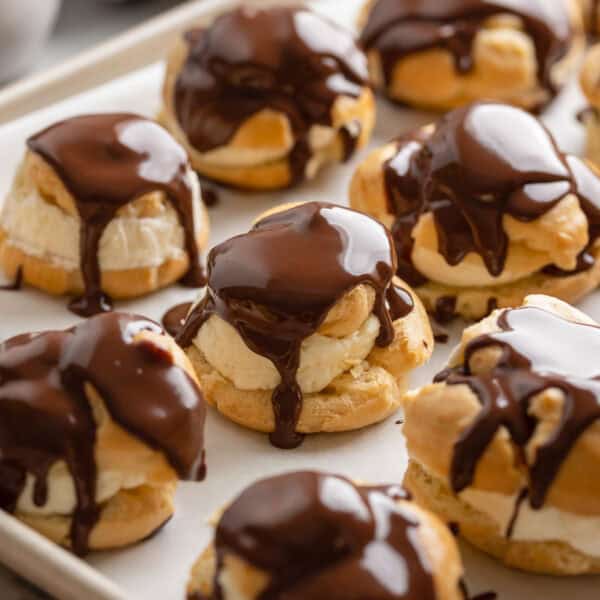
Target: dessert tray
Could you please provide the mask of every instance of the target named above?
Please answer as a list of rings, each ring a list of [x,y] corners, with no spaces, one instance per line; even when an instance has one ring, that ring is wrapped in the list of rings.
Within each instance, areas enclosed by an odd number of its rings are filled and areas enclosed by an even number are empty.
[[[211,537],[210,518],[214,511],[258,478],[296,469],[319,469],[341,473],[368,482],[400,482],[408,460],[399,423],[401,414],[359,432],[310,436],[300,448],[288,452],[271,447],[266,436],[241,428],[209,409],[206,430],[207,477],[204,482],[179,484],[175,515],[165,528],[151,539],[127,549],[93,554],[84,561],[57,547],[6,514],[0,511],[0,561],[60,599],[139,599],[150,600],[183,599],[190,566]],[[36,111],[0,127],[0,199],[8,189],[27,137],[50,123],[66,117],[87,112],[130,111],[153,117],[158,112],[164,64],[155,63],[68,99]],[[256,215],[281,202],[315,200],[346,204],[348,184],[354,168],[368,149],[343,166],[324,171],[316,179],[288,192],[246,195],[229,190],[219,190],[220,202],[210,209],[211,227],[211,246],[235,234],[247,230]],[[600,578],[589,577],[561,579],[528,575],[508,569],[462,543],[470,593],[494,590],[501,599],[543,598],[547,600],[563,600],[568,597],[586,600],[598,597]],[[19,293],[0,291],[0,340],[25,331],[65,328],[77,320],[66,308],[64,299],[54,299],[28,288]],[[585,104],[574,81],[542,117],[564,150],[580,153],[584,133],[575,116]],[[378,146],[393,136],[431,120],[431,115],[394,106],[379,98],[378,123],[370,147]],[[195,291],[175,286],[141,300],[117,303],[116,308],[160,319],[166,310],[177,303],[194,299]],[[425,383],[442,368],[460,332],[462,323],[453,325],[448,344],[438,344],[430,364],[413,374],[412,385]],[[310,5],[351,27],[361,1],[315,0]],[[600,292],[593,293],[580,306],[595,319],[600,318]],[[152,56],[165,33],[154,32],[154,37],[144,34],[144,46]],[[204,2],[195,9],[197,16],[227,5],[222,2]],[[190,24],[182,19],[190,13],[181,11],[179,27]],[[37,93],[44,94],[41,83]]]

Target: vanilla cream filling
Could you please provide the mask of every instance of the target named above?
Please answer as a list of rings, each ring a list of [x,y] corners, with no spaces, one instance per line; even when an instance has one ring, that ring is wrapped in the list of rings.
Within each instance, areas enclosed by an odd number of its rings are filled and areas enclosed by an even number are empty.
[[[24,198],[17,198],[9,192],[2,210],[0,225],[7,234],[9,244],[21,250],[28,255],[37,257],[70,271],[78,269],[80,264],[80,219],[66,213],[58,207],[46,201],[35,191]],[[108,224],[101,238],[99,248],[99,261],[101,270],[105,271],[155,267],[162,265],[166,260],[181,258],[185,252],[185,234],[177,213],[170,203],[166,203],[164,212],[156,217],[117,216]],[[192,191],[194,224],[197,235],[202,222],[201,192],[197,176],[190,170],[187,175]]]
[[[216,315],[212,315],[201,327],[193,342],[211,365],[224,377],[230,380],[236,388],[243,390],[271,390],[276,388],[282,380],[272,361],[251,351],[234,327]],[[373,348],[380,329],[379,319],[371,314],[360,328],[350,335],[342,338],[334,338],[315,333],[304,340],[301,345],[300,364],[297,374],[298,383],[303,393],[316,393],[328,386],[337,376],[359,364],[368,356]]]
[[[551,506],[545,506],[538,510],[532,509],[529,503],[526,499],[521,505],[513,529],[511,539],[518,541],[543,542],[560,541],[589,556],[600,557],[600,516],[584,516],[564,511]],[[511,520],[513,516],[518,499],[516,495],[507,495],[468,488],[459,495],[462,500],[494,520],[498,525],[502,535],[506,535]]]
[[[33,495],[35,483],[35,477],[28,472],[25,485],[17,503],[17,511],[26,514],[45,516],[56,515],[69,515],[73,513],[77,505],[77,497],[73,479],[65,462],[60,460],[51,467],[47,477],[47,502],[41,506],[37,506],[33,499]],[[116,495],[120,490],[136,488],[146,483],[145,474],[141,471],[136,473],[119,471],[119,469],[99,471],[96,482],[96,502],[100,505]]]

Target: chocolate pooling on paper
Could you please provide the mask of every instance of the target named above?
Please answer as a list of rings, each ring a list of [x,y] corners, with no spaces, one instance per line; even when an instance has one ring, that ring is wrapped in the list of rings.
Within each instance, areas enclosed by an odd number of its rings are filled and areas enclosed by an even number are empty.
[[[111,301],[102,290],[99,257],[100,242],[105,229],[123,207],[141,196],[154,192],[163,192],[176,211],[185,233],[185,247],[190,263],[189,268],[182,281],[190,286],[201,286],[204,280],[195,233],[193,195],[188,178],[189,162],[184,149],[157,123],[136,115],[124,113],[78,116],[55,124],[27,140],[29,149],[42,157],[55,171],[73,198],[81,221],[80,234],[80,265],[84,286],[84,295],[70,303],[70,310],[81,316],[89,316],[111,309]]]

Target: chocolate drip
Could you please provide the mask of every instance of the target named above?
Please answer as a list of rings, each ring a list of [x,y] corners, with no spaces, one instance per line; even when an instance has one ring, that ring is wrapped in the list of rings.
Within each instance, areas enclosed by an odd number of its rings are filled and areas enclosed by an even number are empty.
[[[343,162],[347,162],[351,159],[355,152],[358,141],[362,131],[362,126],[360,121],[355,120],[345,125],[340,129],[340,133],[343,147],[343,156],[342,158]]]
[[[412,54],[434,48],[443,48],[454,56],[456,67],[459,72],[466,73],[473,69],[473,42],[478,32],[484,28],[487,20],[494,15],[503,14],[515,15],[522,21],[524,29],[532,39],[536,52],[539,82],[554,97],[556,88],[552,80],[552,70],[555,64],[567,54],[572,38],[569,11],[566,3],[540,0],[428,0],[377,0],[370,12],[368,21],[361,35],[361,43],[367,50],[376,49],[380,54],[386,83],[391,84],[394,67],[399,61]]]
[[[136,334],[145,331],[160,333],[160,327],[148,319],[119,313],[111,313],[93,318],[65,331],[21,335],[0,344],[0,508],[11,512],[15,511],[29,473],[35,478],[33,500],[38,507],[47,502],[47,477],[50,467],[58,461],[65,461],[75,484],[77,505],[72,518],[71,543],[75,553],[84,554],[88,549],[88,537],[99,517],[101,508],[96,502],[97,467],[94,454],[96,434],[96,426],[88,399],[90,385],[97,391],[115,422],[153,447],[164,452],[173,467],[182,478],[201,479],[204,473],[203,434],[205,411],[201,392],[184,370],[174,364],[171,355],[149,340],[133,341]]]
[[[296,472],[260,481],[244,491],[225,512],[216,530],[217,569],[212,600],[224,598],[218,585],[225,555],[234,554],[260,570],[267,572],[270,578],[268,585],[258,596],[258,600],[302,600],[306,599],[351,600],[374,598],[381,600],[433,600],[437,595],[432,574],[417,532],[421,526],[419,519],[398,506],[397,501],[406,497],[399,486],[357,486],[345,478],[311,472]]]
[[[308,142],[308,132],[313,125],[333,126],[331,110],[336,99],[343,95],[357,98],[368,81],[367,60],[350,33],[326,19],[300,7],[274,7],[264,10],[242,7],[217,18],[209,28],[192,30],[185,35],[190,51],[175,84],[175,109],[178,121],[193,147],[204,153],[227,144],[246,120],[263,110],[270,109],[284,114],[290,123],[297,144],[289,155],[294,180],[304,177],[306,164],[312,155]],[[347,153],[353,151],[348,142],[356,137],[349,136],[347,130],[341,130]]]
[[[84,295],[71,302],[70,309],[81,317],[111,310],[111,299],[102,291],[101,272],[98,258],[100,241],[107,226],[125,205],[148,193],[160,191],[165,194],[178,214],[185,233],[185,247],[191,264],[182,282],[194,286],[202,285],[204,279],[195,234],[192,190],[187,179],[189,164],[185,150],[157,123],[136,115],[120,113],[79,116],[57,123],[28,139],[28,147],[50,164],[73,197],[81,221],[80,236],[80,266],[84,284]]]
[[[429,212],[433,215],[438,241],[439,251],[449,265],[458,265],[470,252],[479,253],[490,275],[499,276],[504,268],[508,247],[508,239],[503,227],[503,216],[508,215],[523,222],[532,221],[544,215],[569,193],[576,194],[588,219],[591,246],[600,234],[600,179],[579,158],[560,153],[551,135],[537,119],[520,109],[496,103],[480,102],[451,112],[441,119],[433,133],[421,130],[413,135],[399,138],[397,153],[384,164],[384,178],[390,211],[397,215],[392,230],[399,258],[399,275],[415,286],[423,285],[427,280],[412,264],[413,230],[422,215]],[[594,259],[588,255],[582,258],[582,266],[589,268]],[[537,152],[530,151],[534,144]]]
[[[19,267],[16,273],[15,278],[13,282],[5,285],[0,286],[0,291],[16,291],[20,290],[22,286],[23,272],[22,267]]]
[[[282,378],[272,397],[276,427],[270,438],[273,444],[283,448],[296,447],[303,437],[295,431],[302,406],[302,393],[296,381],[302,342],[318,330],[332,307],[348,292],[360,284],[372,285],[376,293],[374,312],[380,321],[379,346],[390,345],[394,336],[391,313],[395,316],[409,313],[413,302],[405,290],[390,288],[396,265],[395,255],[389,234],[381,224],[361,213],[334,205],[312,202],[271,215],[258,222],[249,233],[237,236],[213,248],[208,257],[208,286],[206,296],[191,314],[177,340],[184,347],[189,347],[202,324],[214,313],[234,327],[251,350],[271,361]]]
[[[505,427],[516,445],[523,448],[529,443],[538,422],[528,412],[532,397],[552,387],[561,390],[564,396],[564,406],[561,421],[549,439],[538,448],[533,464],[529,465],[529,487],[527,491],[531,506],[537,509],[542,507],[549,491],[563,463],[573,446],[590,425],[600,418],[600,372],[596,351],[600,352],[600,327],[572,322],[535,306],[503,311],[498,320],[499,332],[478,336],[466,346],[464,365],[439,374],[436,380],[452,385],[465,384],[475,393],[483,406],[472,425],[462,434],[455,446],[451,467],[451,484],[457,493],[472,484],[478,462],[500,427]],[[473,374],[470,367],[471,359],[477,351],[498,347],[502,353],[495,367],[484,373]]]
[[[184,325],[188,313],[192,306],[192,302],[187,302],[176,305],[171,308],[163,315],[162,324],[166,332],[175,338],[180,333]]]

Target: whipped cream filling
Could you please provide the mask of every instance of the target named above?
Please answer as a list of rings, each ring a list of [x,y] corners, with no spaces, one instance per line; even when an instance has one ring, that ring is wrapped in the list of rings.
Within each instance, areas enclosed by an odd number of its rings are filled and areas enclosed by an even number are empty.
[[[17,511],[26,514],[43,516],[58,515],[71,515],[77,506],[77,497],[73,479],[64,461],[59,461],[52,466],[49,472],[47,480],[47,502],[41,506],[35,505],[34,498],[35,477],[28,472],[26,483],[17,503]],[[143,485],[146,481],[145,475],[142,471],[134,473],[117,470],[99,470],[96,485],[96,500],[100,505],[116,495],[121,489],[131,489]]]
[[[585,516],[564,511],[551,506],[547,505],[538,510],[532,509],[529,503],[525,500],[520,504],[514,524],[511,539],[518,541],[545,542],[558,541],[566,543],[576,550],[594,557],[600,557],[600,516]],[[497,523],[502,533],[506,535],[519,498],[515,495],[508,495],[468,488],[459,494],[460,498],[468,504],[489,517]]]
[[[281,381],[280,375],[271,361],[249,349],[234,327],[216,315],[212,315],[201,327],[193,342],[213,368],[234,384],[236,388],[244,390],[271,390],[276,388]],[[304,393],[316,393],[328,386],[337,376],[359,364],[368,356],[373,348],[380,329],[380,323],[376,316],[370,315],[360,328],[350,335],[342,338],[334,338],[315,333],[304,340],[301,347],[300,364],[297,375],[298,384]]]
[[[19,200],[9,193],[2,209],[0,224],[8,236],[8,243],[29,255],[43,259],[58,267],[71,271],[78,269],[80,262],[80,251],[79,247],[80,227],[79,219],[66,213],[58,207],[45,201],[36,191]],[[177,213],[170,203],[166,203],[164,213],[155,217],[118,216],[109,223],[102,236],[99,248],[100,267],[104,271],[157,267],[170,259],[181,258],[185,253],[185,235]],[[190,169],[187,176],[192,190],[195,231],[197,235],[202,222],[201,192],[197,176]]]

